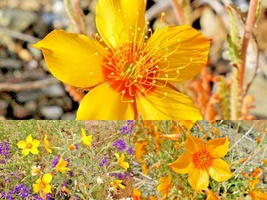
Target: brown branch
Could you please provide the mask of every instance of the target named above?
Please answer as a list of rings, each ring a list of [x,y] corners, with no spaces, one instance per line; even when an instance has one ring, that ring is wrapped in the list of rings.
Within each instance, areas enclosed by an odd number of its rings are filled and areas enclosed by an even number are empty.
[[[33,81],[29,82],[15,83],[0,83],[0,92],[9,91],[16,92],[30,90],[36,89],[40,89],[54,84],[59,83],[59,81],[53,77],[51,77],[41,80]]]
[[[242,62],[240,66],[239,67],[239,84],[241,91],[241,95],[243,95],[244,85],[244,79],[246,63],[246,57],[249,40],[252,34],[253,28],[255,23],[257,6],[258,4],[258,0],[251,0],[247,18],[246,23],[245,31],[243,37],[242,49],[241,53],[242,57]]]
[[[179,4],[177,0],[171,0],[172,5],[177,19],[179,25],[180,25],[184,24],[184,20],[183,9]]]

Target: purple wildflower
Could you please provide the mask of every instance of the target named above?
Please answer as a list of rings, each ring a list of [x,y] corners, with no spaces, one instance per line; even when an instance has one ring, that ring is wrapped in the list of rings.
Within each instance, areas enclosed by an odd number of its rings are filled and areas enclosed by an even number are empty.
[[[0,142],[0,157],[1,158],[1,154],[2,155],[4,159],[1,159],[0,159],[0,161],[2,164],[6,164],[6,160],[8,157],[9,152],[10,148],[10,147],[6,140],[2,141],[4,142]]]
[[[74,143],[75,148],[78,149],[79,147],[80,146],[76,143],[75,145]]]
[[[123,139],[119,138],[121,139],[119,139],[113,143],[113,146],[117,148],[118,151],[124,151],[122,150],[126,149],[126,144]]]
[[[60,158],[57,156],[53,159],[52,164],[53,169],[58,163]]]
[[[100,163],[99,166],[101,167],[105,165],[108,161],[107,160],[108,157],[106,155]]]
[[[121,134],[129,134],[133,133],[134,127],[134,121],[132,120],[127,120],[126,123],[121,126],[120,129],[119,128]]]
[[[130,155],[133,155],[134,154],[134,150],[133,147],[129,147],[127,151]]]
[[[124,174],[120,173],[119,172],[117,176],[119,180],[120,179],[123,179],[124,178]]]

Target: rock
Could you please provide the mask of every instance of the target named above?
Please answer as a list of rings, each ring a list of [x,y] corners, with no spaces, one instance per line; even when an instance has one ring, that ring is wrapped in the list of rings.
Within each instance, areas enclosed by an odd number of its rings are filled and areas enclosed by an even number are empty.
[[[21,103],[30,101],[37,100],[41,94],[41,91],[37,90],[33,90],[31,91],[26,91],[18,92],[17,95],[17,101]]]
[[[65,91],[63,87],[59,84],[54,84],[56,85],[52,85],[44,89],[43,90],[45,95],[51,97],[61,97],[65,95]]]
[[[0,10],[0,26],[7,27],[13,30],[18,31],[22,31],[24,30],[37,20],[38,16],[37,14],[32,11],[28,11],[16,8],[5,8]]]
[[[66,113],[62,116],[61,120],[75,120],[76,116],[76,114],[74,113]]]
[[[22,119],[28,117],[30,114],[29,110],[23,106],[18,104],[14,104],[13,107],[13,114],[15,118]]]
[[[45,106],[40,109],[41,113],[44,117],[48,119],[52,119],[54,120],[58,119],[62,116],[63,112],[63,109],[61,107],[57,106]]]
[[[5,116],[7,114],[7,110],[8,104],[6,101],[0,100],[0,116]]]

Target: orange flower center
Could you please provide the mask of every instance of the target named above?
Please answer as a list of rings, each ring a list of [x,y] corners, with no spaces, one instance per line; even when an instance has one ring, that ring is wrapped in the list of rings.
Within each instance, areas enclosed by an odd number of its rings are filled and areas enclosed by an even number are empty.
[[[46,184],[45,183],[41,181],[39,184],[41,190],[44,190],[46,188]]]
[[[212,165],[214,158],[211,154],[210,152],[205,149],[201,149],[201,150],[194,153],[193,156],[193,163],[195,168],[204,170],[208,170],[211,165]]]
[[[144,51],[142,46],[131,43],[126,43],[128,44],[121,45],[109,58],[105,58],[103,62],[103,73],[106,79],[109,80],[109,86],[117,92],[121,94],[121,100],[125,102],[134,102],[135,97],[139,95],[144,95],[154,90],[157,84],[156,79],[159,73],[157,62],[155,61],[154,57],[152,57]]]
[[[31,149],[33,147],[32,143],[27,143],[26,147],[27,149]]]

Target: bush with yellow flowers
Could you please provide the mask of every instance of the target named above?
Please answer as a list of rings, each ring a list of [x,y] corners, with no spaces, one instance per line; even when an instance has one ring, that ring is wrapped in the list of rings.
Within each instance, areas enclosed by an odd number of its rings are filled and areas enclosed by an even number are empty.
[[[72,200],[87,199],[108,199],[132,197],[132,160],[134,151],[131,145],[131,141],[134,125],[134,121],[30,121],[0,121],[0,199],[44,199],[48,200],[53,199],[68,199]]]

